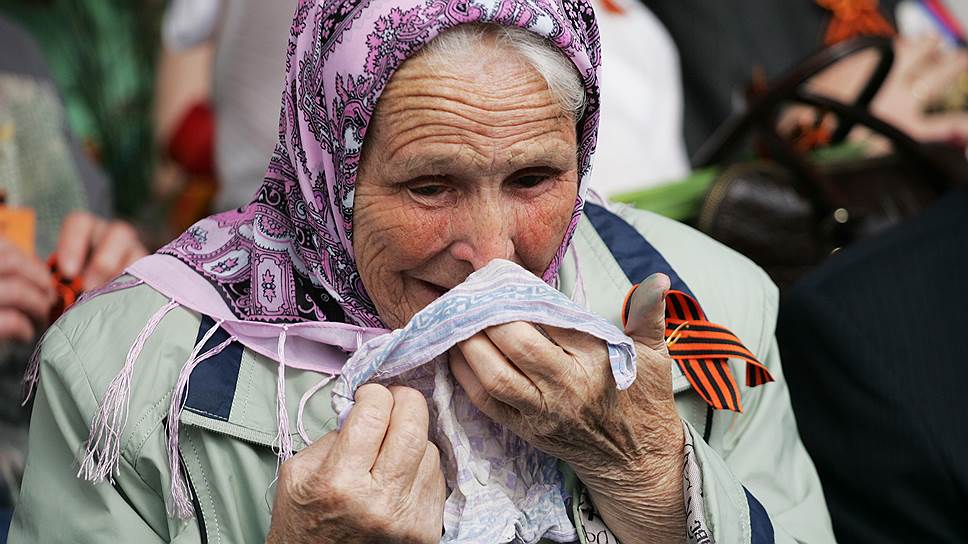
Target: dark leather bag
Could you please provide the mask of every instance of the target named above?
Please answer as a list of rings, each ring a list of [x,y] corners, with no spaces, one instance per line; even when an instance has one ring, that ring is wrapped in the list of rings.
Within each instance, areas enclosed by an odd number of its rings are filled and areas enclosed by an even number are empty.
[[[866,37],[838,44],[812,55],[791,72],[750,99],[745,109],[727,121],[697,153],[692,162],[697,168],[720,164],[721,170],[704,199],[697,220],[697,228],[746,255],[765,269],[779,286],[786,286],[831,254],[860,239],[869,237],[920,212],[953,186],[968,179],[968,164],[963,151],[951,145],[918,143],[897,128],[871,114],[868,106],[890,71],[894,59],[892,43],[887,39]],[[863,126],[891,141],[893,152],[887,156],[836,161],[817,161],[809,155],[795,150],[791,142],[778,134],[775,121],[780,110],[788,104],[808,104],[822,114],[833,114],[839,123],[832,132],[831,143],[841,143],[854,126]],[[811,78],[841,59],[871,48],[879,52],[879,62],[865,87],[852,105],[812,93],[805,87]],[[728,160],[750,138],[768,153],[769,158],[738,162]]]

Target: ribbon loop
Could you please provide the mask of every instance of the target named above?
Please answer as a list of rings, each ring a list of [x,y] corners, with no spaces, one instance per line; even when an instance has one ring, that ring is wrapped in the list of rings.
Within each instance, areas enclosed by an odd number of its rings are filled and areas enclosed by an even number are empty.
[[[739,388],[729,368],[728,359],[734,358],[746,361],[746,386],[755,387],[774,381],[768,370],[744,345],[739,338],[725,327],[708,321],[698,302],[690,295],[682,291],[670,290],[666,296],[666,324],[665,337],[670,354],[694,389],[705,402],[714,408],[743,412]],[[627,321],[632,294],[639,285],[634,285],[626,296],[623,305],[623,325]]]

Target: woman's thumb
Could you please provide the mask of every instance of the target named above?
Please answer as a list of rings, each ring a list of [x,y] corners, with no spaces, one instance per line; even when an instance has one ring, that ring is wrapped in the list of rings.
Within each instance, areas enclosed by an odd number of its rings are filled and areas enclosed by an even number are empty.
[[[657,351],[666,351],[665,336],[665,301],[666,295],[671,285],[670,279],[665,274],[657,273],[648,277],[641,283],[633,287],[626,299],[623,309],[624,332],[638,342]]]

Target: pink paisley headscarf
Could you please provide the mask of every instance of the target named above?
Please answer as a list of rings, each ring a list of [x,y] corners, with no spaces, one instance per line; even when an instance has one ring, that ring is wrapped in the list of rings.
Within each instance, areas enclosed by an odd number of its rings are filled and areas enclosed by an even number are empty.
[[[314,321],[344,322],[372,328],[385,328],[361,281],[352,246],[354,190],[365,134],[382,91],[399,66],[440,33],[459,24],[488,23],[524,28],[546,38],[572,60],[585,85],[586,107],[577,124],[580,185],[571,223],[560,247],[542,279],[553,282],[577,224],[586,193],[599,120],[599,35],[592,8],[588,0],[301,0],[295,13],[286,60],[287,77],[282,102],[278,143],[259,192],[248,206],[203,219],[158,252],[179,259],[215,287],[238,320],[278,323]]]
[[[179,456],[178,427],[190,377],[196,367],[235,341],[277,362],[277,453],[281,462],[292,455],[292,440],[285,396],[286,367],[330,374],[339,373],[348,354],[370,339],[388,333],[360,279],[352,248],[354,189],[365,133],[380,95],[397,68],[441,32],[460,24],[489,23],[524,28],[548,39],[574,63],[586,88],[584,115],[577,120],[579,187],[571,222],[561,245],[542,278],[553,283],[578,221],[587,189],[599,118],[599,35],[588,0],[302,0],[295,13],[286,60],[287,75],[280,121],[280,139],[256,198],[244,208],[204,218],[156,254],[141,259],[127,269],[136,279],[119,280],[88,294],[87,298],[145,283],[172,299],[148,320],[97,407],[78,475],[93,482],[112,480],[120,468],[120,455],[135,364],[147,340],[167,313],[180,306],[211,316],[216,322],[199,340],[180,372],[172,393],[168,419],[168,455],[172,475],[169,506],[176,518],[194,515]],[[38,348],[30,362],[24,379],[27,399],[40,377]],[[203,346],[220,328],[231,334],[227,340],[203,353]]]

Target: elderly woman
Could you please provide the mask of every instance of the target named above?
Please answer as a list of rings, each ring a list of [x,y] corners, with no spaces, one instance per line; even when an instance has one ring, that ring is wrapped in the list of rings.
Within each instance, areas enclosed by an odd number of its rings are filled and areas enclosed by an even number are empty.
[[[411,321],[413,316],[497,258],[512,261],[618,327],[634,339],[639,376],[627,390],[617,390],[603,340],[575,330],[511,322],[487,328],[450,348],[449,369],[472,403],[503,429],[560,462],[564,485],[549,496],[568,499],[569,527],[528,532],[546,512],[524,503],[515,519],[478,518],[479,525],[511,528],[496,541],[751,542],[832,542],[822,490],[797,434],[773,338],[776,291],[754,265],[683,226],[651,215],[585,201],[598,120],[598,34],[592,10],[584,0],[395,0],[330,2],[303,0],[297,9],[290,38],[279,143],[259,193],[249,206],[204,220],[105,290],[74,308],[52,328],[41,347],[27,471],[11,534],[12,542],[480,542],[454,531],[445,478],[424,395],[405,386],[364,385],[339,430],[326,394],[350,353]],[[735,384],[743,359],[749,362],[746,382],[758,388]],[[506,485],[536,477],[526,468],[508,477]],[[631,285],[649,277],[622,303]]]

